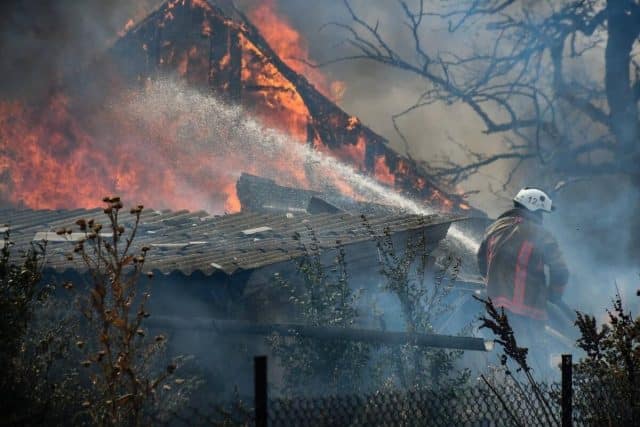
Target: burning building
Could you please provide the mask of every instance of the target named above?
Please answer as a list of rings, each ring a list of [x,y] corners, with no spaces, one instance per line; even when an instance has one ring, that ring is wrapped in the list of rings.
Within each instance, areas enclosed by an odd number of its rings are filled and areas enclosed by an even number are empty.
[[[279,289],[272,287],[273,274],[279,272],[285,280],[300,280],[297,265],[310,252],[316,253],[328,267],[340,248],[344,248],[353,281],[373,286],[382,279],[376,275],[379,254],[374,240],[388,232],[399,248],[416,236],[425,235],[429,252],[445,238],[451,222],[474,212],[461,197],[446,191],[428,177],[417,163],[394,152],[385,140],[334,103],[341,85],[327,81],[318,70],[288,58],[300,54],[277,36],[284,23],[265,5],[248,14],[204,0],[170,0],[138,24],[132,24],[104,55],[53,90],[44,103],[36,106],[17,101],[0,103],[0,141],[2,145],[0,202],[11,207],[0,211],[0,224],[7,223],[17,253],[34,241],[49,241],[47,274],[60,280],[84,281],[84,268],[65,257],[80,234],[55,232],[61,228],[71,229],[77,219],[99,216],[101,211],[92,209],[105,194],[120,194],[124,199],[163,209],[144,212],[135,245],[151,247],[146,265],[155,274],[152,312],[165,317],[201,316],[258,322],[287,319],[290,313]],[[414,212],[373,203],[331,163],[321,169],[313,165],[332,157],[380,187],[406,196],[443,214],[423,216]],[[265,292],[280,301],[269,312],[255,308]],[[268,204],[260,187],[264,184],[279,193],[276,204]],[[132,217],[123,216],[125,228],[132,228]],[[270,181],[253,178],[243,172],[268,177]],[[326,182],[332,190],[330,196],[324,191]]]
[[[286,131],[300,142],[308,144],[320,151],[327,152],[382,182],[445,210],[461,211],[469,208],[459,197],[446,194],[433,182],[428,180],[417,164],[400,156],[389,148],[387,141],[362,124],[359,119],[344,112],[330,100],[332,92],[328,84],[315,69],[297,64],[296,59],[284,60],[275,49],[285,50],[282,55],[292,56],[299,52],[289,52],[278,42],[273,48],[268,41],[269,35],[278,32],[277,23],[274,18],[263,27],[265,35],[241,12],[234,10],[230,18],[222,9],[204,1],[170,1],[118,40],[110,53],[110,62],[121,64],[127,71],[128,79],[143,82],[160,74],[177,73],[191,84],[212,92],[235,103],[240,103],[270,126]],[[314,85],[298,71],[313,72]]]
[[[358,198],[358,192],[348,181],[324,171],[319,174],[284,156],[267,158],[260,152],[253,153],[251,161],[237,152],[255,150],[250,142],[240,149],[226,150],[222,141],[229,139],[233,124],[223,122],[212,132],[206,123],[217,120],[209,110],[196,116],[189,105],[176,112],[174,99],[160,106],[145,101],[147,111],[161,110],[151,121],[139,107],[133,115],[128,107],[159,81],[169,78],[203,94],[232,105],[242,105],[245,114],[258,119],[263,127],[277,129],[289,138],[291,144],[302,144],[352,166],[355,170],[440,211],[466,213],[472,212],[461,197],[447,192],[425,174],[418,164],[394,152],[383,138],[368,128],[356,117],[342,111],[334,102],[342,90],[339,82],[331,82],[318,70],[297,59],[306,55],[298,40],[286,39],[296,32],[270,8],[271,2],[265,2],[245,15],[221,2],[198,0],[171,0],[137,24],[131,23],[112,47],[89,66],[69,78],[40,105],[12,102],[0,103],[0,139],[3,145],[1,172],[6,179],[0,190],[0,201],[35,208],[91,207],[105,194],[119,194],[127,199],[162,208],[237,212],[241,207],[235,191],[235,182],[242,171],[266,176],[268,170],[277,181],[312,190],[318,181],[329,181],[338,192]]]

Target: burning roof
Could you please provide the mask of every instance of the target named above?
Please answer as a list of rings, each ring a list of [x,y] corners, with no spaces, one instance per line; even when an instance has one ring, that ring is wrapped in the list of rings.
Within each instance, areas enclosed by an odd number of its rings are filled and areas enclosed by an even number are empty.
[[[294,69],[297,60],[284,61],[254,24],[238,10],[232,20],[220,9],[205,1],[173,1],[167,3],[117,42],[112,52],[117,56],[134,59],[130,71],[143,81],[156,73],[176,70],[192,84],[206,87],[244,105],[249,107],[267,123],[290,133],[301,141],[311,144],[320,151],[327,151],[362,171],[375,176],[379,181],[416,196],[441,208],[458,210],[467,208],[460,198],[446,194],[435,185],[413,161],[400,156],[389,148],[386,140],[362,124],[359,119],[344,112],[328,98],[323,82],[318,82],[319,89]],[[267,26],[264,30],[271,32],[278,30]]]
[[[0,142],[2,149],[0,173],[8,178],[0,187],[0,200],[33,208],[92,207],[105,194],[118,194],[129,200],[164,208],[238,212],[241,206],[234,188],[240,171],[259,173],[270,168],[282,180],[310,190],[312,178],[305,166],[284,155],[267,158],[261,153],[253,154],[249,165],[242,150],[253,150],[251,146],[228,148],[223,144],[233,131],[233,124],[219,125],[214,135],[199,124],[217,120],[206,110],[197,117],[187,109],[203,103],[200,99],[176,112],[169,106],[147,105],[149,111],[160,108],[153,125],[130,111],[131,102],[150,87],[160,90],[154,82],[167,76],[176,77],[204,94],[214,93],[216,98],[241,105],[262,123],[290,135],[292,140],[339,159],[378,181],[430,204],[441,211],[468,212],[469,208],[461,197],[443,192],[415,162],[399,155],[389,148],[386,140],[362,124],[359,119],[344,112],[333,101],[340,93],[340,82],[330,82],[318,70],[290,57],[306,55],[293,35],[295,31],[271,10],[272,2],[262,2],[246,16],[204,0],[170,0],[138,24],[131,26],[95,64],[66,83],[74,89],[54,90],[47,101],[35,107],[15,102],[0,102]],[[343,194],[354,196],[355,191],[349,183],[335,177],[315,176],[314,180],[328,180]]]

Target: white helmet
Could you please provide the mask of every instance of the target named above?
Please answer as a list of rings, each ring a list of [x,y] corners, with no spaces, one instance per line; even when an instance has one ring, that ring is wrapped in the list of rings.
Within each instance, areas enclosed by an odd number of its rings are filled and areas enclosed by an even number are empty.
[[[528,210],[534,212],[540,210],[547,212],[551,212],[556,209],[552,204],[551,198],[544,192],[538,189],[526,187],[518,192],[513,200],[523,206]]]

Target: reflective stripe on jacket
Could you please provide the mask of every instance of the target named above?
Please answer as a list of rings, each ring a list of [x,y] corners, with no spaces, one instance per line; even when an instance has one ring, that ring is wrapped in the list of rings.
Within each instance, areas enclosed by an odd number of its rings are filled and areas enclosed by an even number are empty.
[[[501,306],[514,313],[536,319],[546,319],[546,300],[557,300],[561,297],[568,279],[568,271],[561,252],[554,237],[542,227],[540,219],[524,209],[515,208],[500,216],[487,230],[478,253],[478,263],[480,272],[485,278],[488,296],[492,299],[496,306]],[[549,285],[548,287],[544,267],[547,266],[549,273]]]

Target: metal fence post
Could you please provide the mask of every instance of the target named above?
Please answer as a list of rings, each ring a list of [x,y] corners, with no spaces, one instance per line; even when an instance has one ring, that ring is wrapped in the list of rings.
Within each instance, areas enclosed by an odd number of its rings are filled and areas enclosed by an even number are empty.
[[[562,394],[561,392],[562,427],[572,427],[572,354],[563,354],[561,367],[562,373]]]
[[[255,423],[256,427],[267,427],[267,356],[256,356],[254,359],[254,389]]]

